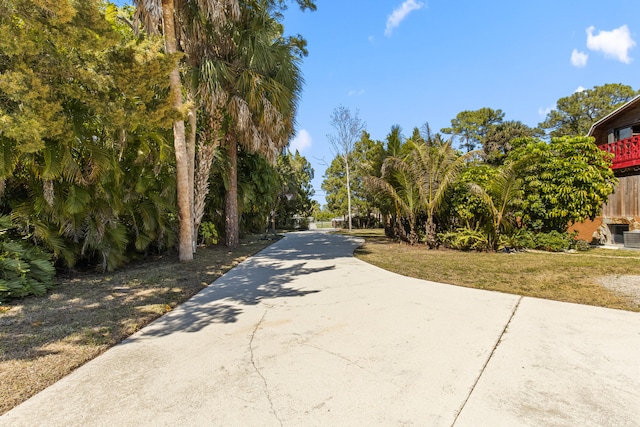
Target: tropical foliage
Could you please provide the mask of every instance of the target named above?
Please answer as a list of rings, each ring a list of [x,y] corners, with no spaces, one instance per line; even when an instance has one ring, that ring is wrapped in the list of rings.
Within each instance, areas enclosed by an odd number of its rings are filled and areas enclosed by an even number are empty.
[[[43,293],[51,284],[52,265],[61,268],[91,267],[107,271],[144,255],[177,249],[180,260],[190,260],[198,243],[238,246],[240,233],[262,231],[268,226],[292,227],[314,212],[326,219],[336,216],[358,219],[359,226],[373,226],[383,221],[389,235],[435,248],[442,243],[471,250],[535,244],[556,248],[569,223],[594,217],[615,184],[607,156],[582,135],[588,125],[637,93],[625,85],[606,85],[561,99],[542,125],[554,137],[542,141],[543,132],[516,121],[504,121],[504,112],[488,108],[460,113],[443,132],[453,135],[451,140],[425,126],[413,129],[409,139],[394,125],[384,141],[372,140],[358,116],[341,107],[333,113],[335,158],[324,176],[329,211],[312,202],[314,172],[306,158],[286,149],[294,130],[295,117],[303,82],[300,66],[307,44],[301,36],[284,36],[283,11],[290,2],[304,9],[316,9],[313,0],[214,0],[139,0],[124,8],[102,0],[60,1],[4,0],[0,8],[0,195],[1,297]]]
[[[358,148],[348,155],[355,173],[351,181],[365,183],[361,192],[356,192],[355,203],[367,201],[372,211],[384,216],[388,235],[413,244],[422,242],[432,249],[442,244],[452,248],[467,250],[498,250],[502,248],[541,248],[549,250],[566,249],[573,245],[573,236],[567,233],[568,225],[596,217],[617,183],[611,168],[611,156],[596,147],[593,138],[582,136],[553,137],[547,141],[543,140],[542,124],[537,128],[531,128],[518,121],[503,121],[504,114],[501,110],[483,109],[459,113],[450,127],[442,130],[453,135],[448,141],[439,133],[433,134],[428,125],[414,129],[410,138],[404,138],[399,126],[392,127],[385,144],[379,141],[372,141],[368,133],[363,132]],[[596,119],[635,93],[621,85],[607,85],[585,93],[576,103]],[[327,193],[328,207],[338,213],[346,212],[343,162],[336,157],[326,173],[323,188]],[[453,148],[453,137],[457,139],[465,154]],[[468,151],[479,146],[482,150]]]
[[[518,169],[519,180],[524,192],[520,214],[522,223],[530,229],[548,232],[553,230],[564,231],[568,224],[594,218],[599,213],[602,206],[612,192],[617,181],[611,169],[611,155],[597,148],[592,137],[563,137],[552,139],[550,143],[534,139],[527,141],[512,153],[510,157]]]
[[[32,294],[37,295],[43,295],[53,284],[55,270],[50,260],[51,256],[28,240],[22,239],[14,234],[14,227],[9,216],[3,215],[0,219],[0,302],[9,297],[20,297]]]
[[[82,258],[110,270],[123,262],[130,247],[143,252],[150,247],[165,248],[173,244],[172,215],[174,211],[171,172],[172,166],[165,161],[171,151],[166,142],[166,123],[168,118],[166,74],[175,62],[173,58],[161,55],[161,46],[155,39],[136,39],[130,30],[124,37],[121,28],[113,28],[99,9],[97,0],[78,3],[63,1],[45,9],[28,2],[22,2],[2,17],[3,33],[14,37],[4,38],[2,68],[0,78],[0,116],[2,121],[0,175],[4,185],[2,211],[13,216],[15,224],[69,265]],[[37,42],[43,33],[48,33],[48,43]]]
[[[108,271],[135,257],[180,247],[180,259],[188,260],[194,247],[201,219],[208,220],[202,241],[215,242],[225,223],[216,226],[216,219],[225,218],[225,205],[220,201],[232,182],[230,159],[223,149],[231,134],[245,148],[237,151],[242,191],[234,196],[247,215],[226,215],[243,219],[248,230],[262,228],[284,181],[301,193],[297,203],[281,215],[308,214],[310,206],[312,168],[300,154],[292,155],[292,170],[303,170],[294,179],[280,174],[274,163],[292,134],[297,95],[303,80],[298,68],[306,44],[300,36],[285,38],[280,20],[286,1],[227,1],[227,15],[220,20],[212,2],[140,0],[133,6],[119,7],[101,0],[42,2],[27,0],[7,0],[0,7],[0,179],[0,211],[11,219],[11,238],[20,241],[26,237],[60,267],[93,266]],[[158,26],[169,5],[177,26],[171,35],[169,26]],[[218,74],[203,73],[211,57],[225,68]],[[29,292],[12,290],[11,295],[42,292],[43,287],[31,286]],[[218,186],[214,195],[208,186],[218,170]],[[313,1],[297,1],[302,8],[315,9]],[[210,88],[224,87],[226,94],[206,92]],[[207,53],[199,63],[194,53]],[[220,94],[220,103],[207,103]]]

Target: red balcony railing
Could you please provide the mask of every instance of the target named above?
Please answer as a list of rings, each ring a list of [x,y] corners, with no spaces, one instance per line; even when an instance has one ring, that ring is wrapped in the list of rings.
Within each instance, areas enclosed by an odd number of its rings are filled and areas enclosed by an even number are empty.
[[[640,165],[640,136],[633,136],[633,137],[607,144],[600,145],[599,148],[603,150],[614,154],[612,169],[618,169],[636,166]]]

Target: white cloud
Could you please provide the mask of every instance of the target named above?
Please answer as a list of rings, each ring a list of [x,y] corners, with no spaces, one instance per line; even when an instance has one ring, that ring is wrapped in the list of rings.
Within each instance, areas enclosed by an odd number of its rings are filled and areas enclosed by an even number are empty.
[[[348,92],[348,96],[360,96],[364,94],[365,92],[364,88],[359,90],[351,90]]]
[[[544,117],[546,117],[552,110],[552,108],[550,107],[542,108],[541,106],[538,110],[538,112],[539,116]]]
[[[577,86],[579,87],[573,92],[575,93],[579,93],[584,91],[585,89],[585,88],[581,86]]]
[[[593,26],[587,28],[587,48],[593,51],[598,51],[604,53],[605,57],[613,58],[627,64],[631,62],[631,59],[628,55],[628,51],[636,45],[636,42],[632,39],[627,24],[610,31],[601,31],[596,35],[593,34],[595,27]]]
[[[573,66],[580,68],[585,67],[587,63],[588,58],[588,54],[581,52],[576,49],[575,48],[572,52],[571,57],[571,62]]]
[[[421,2],[417,2],[416,0],[406,0],[397,8],[393,12],[388,18],[387,20],[385,32],[384,34],[388,37],[390,37],[394,28],[398,27],[403,20],[413,11],[423,8],[425,4]]]
[[[296,151],[301,152],[308,148],[312,146],[312,137],[306,129],[303,129],[298,132],[294,139],[289,143],[289,149],[292,153]]]

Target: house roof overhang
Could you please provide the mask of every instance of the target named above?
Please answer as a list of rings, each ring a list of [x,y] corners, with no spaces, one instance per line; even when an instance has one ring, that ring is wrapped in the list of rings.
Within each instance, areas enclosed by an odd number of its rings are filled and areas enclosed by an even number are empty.
[[[592,125],[587,136],[594,136],[594,132],[601,126],[606,123],[633,107],[640,104],[640,95],[637,95],[632,99],[618,108],[596,122]]]

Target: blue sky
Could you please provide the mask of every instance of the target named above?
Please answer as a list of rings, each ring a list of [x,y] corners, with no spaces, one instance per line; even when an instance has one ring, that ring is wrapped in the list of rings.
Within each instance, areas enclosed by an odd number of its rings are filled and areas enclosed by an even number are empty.
[[[297,136],[290,144],[310,161],[315,171],[314,187],[317,201],[325,203],[321,185],[326,166],[334,157],[327,142],[327,134],[335,133],[330,124],[330,114],[340,105],[358,111],[373,139],[384,140],[392,125],[400,125],[407,137],[414,127],[429,123],[434,132],[446,127],[459,112],[487,107],[504,110],[506,120],[519,120],[531,126],[541,122],[557,100],[578,90],[608,83],[623,83],[640,90],[640,0],[484,0],[316,0],[317,12],[301,12],[292,3],[283,22],[287,34],[300,34],[307,39],[309,54],[302,66],[305,82],[297,118]]]
[[[456,0],[317,0],[317,12],[301,12],[291,5],[283,23],[288,34],[300,33],[308,40],[309,55],[302,66],[306,82],[297,117],[297,137],[290,143],[313,164],[316,176],[313,182],[317,200],[324,204],[324,195],[320,187],[326,166],[334,158],[325,135],[334,133],[330,123],[330,114],[339,104],[358,111],[373,139],[383,140],[393,124],[400,125],[405,135],[410,136],[413,128],[428,122],[434,132],[446,127],[459,112],[487,107],[504,110],[506,120],[519,120],[531,126],[540,123],[559,98],[570,95],[577,90],[610,83],[623,83],[640,90],[640,0],[549,0],[523,1],[487,0],[480,2]]]

